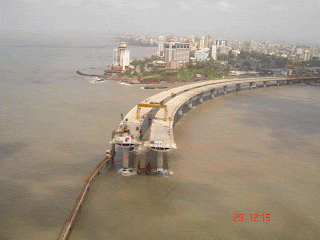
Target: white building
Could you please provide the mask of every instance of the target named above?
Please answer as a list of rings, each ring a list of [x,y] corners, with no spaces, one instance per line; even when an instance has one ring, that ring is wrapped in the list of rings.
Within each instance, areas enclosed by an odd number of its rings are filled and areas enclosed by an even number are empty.
[[[164,57],[164,42],[165,44],[164,36],[159,36],[159,40],[158,51],[158,56],[163,57]]]
[[[126,49],[126,44],[123,42],[121,42],[118,48],[113,50],[113,64],[114,66],[118,66],[122,67],[122,70],[124,70],[129,66],[130,62],[130,51]]]
[[[168,42],[164,44],[164,53],[165,61],[166,63],[170,63],[172,61],[178,61],[182,63],[188,62],[189,61],[190,49],[190,43],[170,42]]]
[[[200,50],[198,51],[196,51],[195,54],[195,59],[198,60],[205,60],[207,59],[209,54],[207,53],[209,52],[205,52]]]
[[[216,61],[217,59],[217,46],[213,44],[211,46],[211,58]]]
[[[215,42],[217,43],[214,45],[221,46],[228,46],[227,41],[228,40],[216,40]]]
[[[205,36],[202,36],[200,39],[200,43],[199,48],[200,50],[205,48]]]

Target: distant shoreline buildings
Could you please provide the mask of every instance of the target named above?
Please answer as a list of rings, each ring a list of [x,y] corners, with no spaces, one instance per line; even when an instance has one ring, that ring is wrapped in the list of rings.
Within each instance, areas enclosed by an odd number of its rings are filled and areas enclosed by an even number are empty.
[[[130,50],[127,50],[126,48],[126,44],[125,42],[121,42],[117,48],[113,50],[113,61],[112,70],[116,70],[118,69],[123,71],[129,69],[130,59]]]

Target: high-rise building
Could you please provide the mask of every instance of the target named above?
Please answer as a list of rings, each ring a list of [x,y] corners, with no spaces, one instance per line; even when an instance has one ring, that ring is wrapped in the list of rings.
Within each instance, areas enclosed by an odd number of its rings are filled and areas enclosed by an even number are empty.
[[[212,39],[210,35],[207,35],[205,38],[204,44],[206,48],[210,48],[211,43],[213,39]]]
[[[172,61],[178,61],[183,63],[189,61],[190,47],[190,43],[186,43],[174,42],[170,41],[172,42],[166,42],[164,45],[164,53],[165,61],[166,63],[170,63]]]
[[[246,52],[251,53],[252,49],[252,45],[250,41],[248,41],[244,42],[244,44],[243,51]]]
[[[165,41],[163,36],[159,36],[159,42],[158,49],[159,55],[160,57],[164,57],[164,45]]]
[[[217,46],[213,44],[211,46],[211,58],[216,61],[217,59]]]
[[[205,38],[203,35],[200,39],[200,42],[199,49],[204,49],[205,47]]]
[[[228,40],[216,40],[215,43],[216,41],[215,45],[220,46],[228,46],[227,41]]]
[[[130,51],[126,49],[126,45],[125,42],[121,42],[118,48],[113,50],[113,65],[115,66],[119,66],[124,70],[129,66],[130,62]]]
[[[311,53],[310,50],[305,50],[303,56],[303,61],[310,61],[311,57]]]

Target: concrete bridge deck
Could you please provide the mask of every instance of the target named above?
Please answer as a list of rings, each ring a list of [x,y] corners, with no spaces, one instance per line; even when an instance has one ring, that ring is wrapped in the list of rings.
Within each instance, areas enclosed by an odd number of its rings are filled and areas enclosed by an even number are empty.
[[[140,117],[141,118],[137,119],[137,106],[135,106],[124,118],[120,123],[110,143],[119,145],[124,146],[133,146],[137,144],[141,144],[140,139],[141,132],[141,128],[142,124],[152,109],[150,108],[140,108]],[[147,104],[158,103],[163,104],[182,93],[205,86],[210,86],[219,83],[230,83],[239,80],[237,79],[225,79],[221,80],[212,80],[190,84],[170,89],[159,93],[148,98],[141,102],[141,104]],[[125,125],[129,127],[131,133],[124,133],[123,130]],[[129,138],[129,140],[125,141],[125,137]]]
[[[200,102],[204,101],[203,100],[203,94],[208,91],[210,91],[211,98],[214,98],[214,92],[216,88],[224,88],[224,94],[226,94],[228,86],[237,85],[240,91],[241,84],[251,83],[251,88],[257,82],[264,82],[264,84],[269,81],[280,81],[278,82],[289,80],[286,78],[250,78],[246,79],[237,79],[230,81],[216,83],[212,85],[208,85],[201,87],[192,89],[186,92],[181,94],[170,100],[166,103],[168,110],[168,117],[169,121],[163,121],[164,115],[164,110],[159,110],[154,119],[151,126],[150,141],[146,145],[154,150],[159,151],[167,151],[171,149],[176,149],[176,143],[174,142],[173,129],[173,125],[175,116],[178,111],[182,116],[182,106],[187,103],[190,109],[192,106],[192,100],[194,97],[198,97]]]
[[[311,78],[306,77],[302,78],[267,77],[263,78],[254,78],[213,80],[186,85],[164,91],[157,94],[141,102],[145,104],[152,103],[166,104],[168,112],[167,113],[168,119],[164,122],[164,110],[160,109],[155,116],[152,122],[150,137],[144,145],[158,152],[158,171],[162,171],[163,159],[163,152],[172,149],[176,149],[176,143],[174,142],[173,129],[174,118],[177,112],[182,116],[182,106],[187,103],[190,109],[192,106],[192,99],[198,96],[199,102],[203,102],[204,93],[210,91],[211,98],[214,98],[214,91],[218,88],[223,88],[223,94],[226,94],[228,86],[236,85],[236,89],[237,91],[241,90],[241,85],[246,84],[250,84],[250,89],[255,86],[255,83],[262,82],[264,87],[266,87],[267,82],[275,81],[279,86],[281,82],[287,82],[292,83],[293,81],[318,79],[318,77]],[[140,132],[142,124],[151,109],[147,109],[143,108],[140,110],[141,118],[137,120],[137,105],[127,114],[119,126],[116,133],[110,143],[112,144],[113,154],[115,153],[114,149],[115,143],[123,147],[123,169],[127,169],[129,165],[129,147],[132,147],[137,144],[141,144],[140,139]],[[122,132],[126,117],[128,120],[126,124],[130,129],[130,134],[125,133]],[[129,142],[124,142],[123,140],[126,134],[131,138]]]

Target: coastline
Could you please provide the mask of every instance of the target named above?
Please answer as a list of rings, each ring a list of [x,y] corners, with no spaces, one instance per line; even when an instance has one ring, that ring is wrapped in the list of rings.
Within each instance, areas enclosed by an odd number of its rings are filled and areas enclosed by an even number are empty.
[[[81,72],[87,70],[92,69],[96,69],[94,68],[88,68],[86,69],[81,69],[75,72],[79,75],[91,77],[96,77],[99,79],[95,81],[98,82],[102,82],[106,80],[112,80],[129,85],[140,85],[142,89],[163,89],[184,85],[195,82],[200,81],[196,79],[191,81],[183,82],[179,81],[175,82],[169,82],[163,81],[155,83],[156,82],[150,83],[141,83],[138,78],[131,78],[123,76],[115,76],[96,74],[89,74]]]

